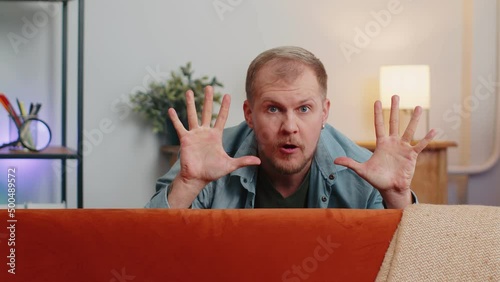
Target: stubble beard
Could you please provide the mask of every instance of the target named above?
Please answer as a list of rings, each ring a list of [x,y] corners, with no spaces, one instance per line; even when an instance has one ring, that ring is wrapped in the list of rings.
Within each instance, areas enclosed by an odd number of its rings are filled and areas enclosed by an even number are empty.
[[[275,146],[275,149],[271,156],[264,155],[265,162],[274,170],[274,172],[286,175],[290,175],[298,173],[304,170],[307,166],[311,164],[311,161],[314,154],[307,158],[303,154],[300,156],[301,160],[296,160],[298,156],[294,155],[287,155],[283,156],[283,154],[279,152],[279,148]],[[303,147],[301,147],[301,151],[303,152]]]

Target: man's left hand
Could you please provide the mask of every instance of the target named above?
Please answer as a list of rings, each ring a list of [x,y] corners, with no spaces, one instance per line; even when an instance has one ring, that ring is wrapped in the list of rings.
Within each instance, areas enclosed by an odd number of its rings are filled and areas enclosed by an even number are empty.
[[[376,137],[376,147],[374,152],[370,159],[363,163],[359,163],[348,157],[342,157],[335,159],[334,163],[345,166],[353,170],[381,193],[387,208],[403,208],[412,203],[412,199],[410,186],[415,170],[418,155],[436,135],[436,130],[430,130],[423,139],[412,145],[411,143],[423,109],[418,105],[414,110],[411,119],[403,135],[400,138],[399,131],[399,96],[393,95],[391,102],[391,106],[389,126],[389,135],[386,135],[383,119],[382,107],[380,101],[376,101],[374,105],[374,118]]]

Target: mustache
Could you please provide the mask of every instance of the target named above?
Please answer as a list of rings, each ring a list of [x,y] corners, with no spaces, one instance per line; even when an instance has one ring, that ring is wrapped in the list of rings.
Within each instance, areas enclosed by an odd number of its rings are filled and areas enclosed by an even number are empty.
[[[258,144],[260,144],[261,145],[257,147],[266,147],[270,148],[279,149],[286,145],[292,145],[297,148],[304,149],[305,147],[304,143],[292,136],[282,137],[281,138],[272,136],[265,134],[264,135],[259,138],[258,136],[257,138]]]
[[[273,142],[273,146],[278,149],[288,145],[291,146],[303,149],[304,148],[304,144],[298,140],[294,139],[288,139],[284,140],[277,140]]]

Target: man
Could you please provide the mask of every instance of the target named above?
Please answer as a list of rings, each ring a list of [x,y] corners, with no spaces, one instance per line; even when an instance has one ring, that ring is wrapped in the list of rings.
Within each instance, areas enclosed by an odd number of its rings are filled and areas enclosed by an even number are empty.
[[[200,125],[198,121],[192,90],[186,93],[189,129],[184,128],[173,109],[169,109],[169,113],[180,139],[180,158],[168,173],[158,180],[155,194],[146,206],[152,208],[273,208],[402,208],[416,201],[410,189],[410,184],[414,173],[417,156],[436,134],[433,129],[413,147],[410,143],[423,110],[417,106],[404,134],[400,138],[398,130],[399,96],[392,96],[389,134],[386,136],[380,100],[374,103],[376,142],[377,146],[373,154],[357,145],[326,123],[329,112],[330,102],[327,98],[327,74],[321,61],[308,51],[298,47],[287,46],[267,50],[256,57],[250,65],[247,73],[246,88],[247,98],[243,106],[246,121],[235,127],[224,129],[230,103],[230,95],[224,96],[215,125],[211,128],[213,90],[210,86],[205,89],[205,98]]]

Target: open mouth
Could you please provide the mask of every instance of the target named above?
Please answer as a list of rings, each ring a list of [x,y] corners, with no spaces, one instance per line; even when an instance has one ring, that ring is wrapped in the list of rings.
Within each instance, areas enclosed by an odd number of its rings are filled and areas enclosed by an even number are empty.
[[[286,153],[288,154],[293,153],[298,150],[299,147],[297,145],[291,144],[285,144],[280,147],[281,152]]]

